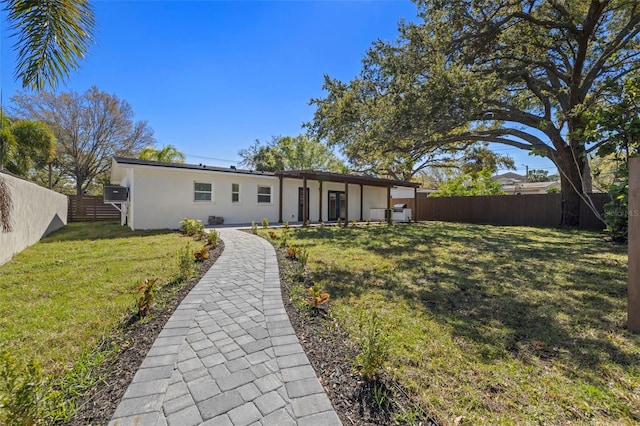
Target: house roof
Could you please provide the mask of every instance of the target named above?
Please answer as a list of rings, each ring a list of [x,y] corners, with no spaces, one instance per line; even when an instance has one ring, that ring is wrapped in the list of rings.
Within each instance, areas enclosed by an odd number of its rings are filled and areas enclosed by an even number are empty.
[[[121,157],[114,157],[113,161],[118,164],[125,165],[135,165],[192,170],[198,170],[231,173],[257,175],[274,177],[275,176],[280,176],[288,178],[306,178],[314,180],[330,181],[335,182],[343,182],[373,186],[389,187],[390,186],[419,187],[419,183],[409,182],[365,176],[333,173],[320,171],[306,170],[302,170],[271,172],[266,172],[231,168],[227,168],[208,166],[201,164],[197,165],[193,164],[161,162],[157,161],[136,159]]]
[[[557,181],[549,181],[545,182],[534,182],[518,184],[517,187],[520,188],[526,189],[527,188],[535,189],[542,188],[547,188],[553,186],[558,186],[561,184]]]
[[[526,179],[526,177],[512,172],[508,172],[501,174],[492,176],[491,179],[492,181],[505,180],[519,181],[524,182]]]
[[[307,170],[295,170],[291,171],[281,171],[275,172],[275,175],[290,178],[304,178],[321,181],[340,182],[355,184],[360,184],[364,185],[385,187],[398,186],[416,188],[421,185],[417,183],[397,180],[377,178],[368,176],[334,173],[321,171]]]
[[[250,170],[237,169],[234,167],[228,168],[209,166],[201,164],[197,165],[193,164],[163,162],[148,160],[136,159],[121,157],[114,157],[113,160],[119,164],[136,165],[160,167],[181,169],[194,170],[201,170],[221,172],[244,174],[259,175],[274,176],[273,172],[266,172]]]

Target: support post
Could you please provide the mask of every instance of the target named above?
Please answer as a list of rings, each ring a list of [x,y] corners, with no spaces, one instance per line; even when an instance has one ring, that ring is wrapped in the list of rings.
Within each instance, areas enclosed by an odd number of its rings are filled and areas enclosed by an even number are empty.
[[[387,189],[387,216],[388,214],[387,220],[388,224],[392,224],[392,220],[391,201],[391,186],[388,186]]]
[[[412,213],[414,221],[416,224],[418,221],[418,202],[417,191],[417,187],[414,187],[414,201],[413,206],[414,210]]]
[[[360,217],[359,219],[361,223],[363,220],[363,184],[360,184]]]
[[[303,200],[302,211],[303,225],[306,224],[307,220],[308,220],[307,213],[308,200],[307,193],[307,178],[305,175],[303,178],[303,193],[302,202]]]
[[[323,181],[319,179],[319,222],[322,222],[323,220],[322,212],[323,212],[322,208],[323,192]]]
[[[345,227],[348,226],[349,214],[348,209],[349,201],[348,182],[345,182],[345,220],[344,225]]]
[[[628,215],[628,310],[627,328],[631,331],[636,333],[640,332],[640,158],[629,158],[629,192]]]
[[[283,213],[283,176],[280,175],[279,178],[279,216],[278,223],[283,223],[282,217]]]

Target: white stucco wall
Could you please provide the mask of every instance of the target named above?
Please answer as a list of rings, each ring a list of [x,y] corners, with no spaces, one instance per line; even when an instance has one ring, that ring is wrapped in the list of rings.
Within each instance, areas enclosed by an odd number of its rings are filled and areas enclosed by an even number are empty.
[[[308,180],[307,185],[309,189],[309,214],[311,222],[324,221],[328,221],[328,205],[329,201],[328,192],[331,191],[345,192],[345,184],[337,182],[323,182],[322,187],[322,218],[319,217],[319,207],[320,185],[318,181]],[[284,179],[283,186],[284,199],[283,200],[283,221],[297,222],[298,216],[298,199],[299,189],[303,184],[301,179]],[[387,205],[386,200],[387,189],[382,187],[363,186],[363,208],[362,215],[364,220],[369,219],[369,208],[386,208]],[[348,189],[348,220],[355,219],[360,220],[360,185],[356,184],[349,184]]]
[[[272,176],[248,175],[247,174],[165,168],[148,166],[133,166],[119,184],[129,187],[130,194],[128,210],[128,225],[133,229],[157,229],[164,228],[175,229],[179,227],[179,222],[186,217],[198,219],[207,225],[209,216],[222,216],[226,224],[245,224],[254,221],[259,224],[265,216],[272,224],[278,221],[278,179]],[[194,201],[194,185],[196,183],[210,183],[212,187],[212,201]],[[271,203],[258,203],[258,185],[271,187]],[[232,183],[240,184],[240,202],[232,203]]]
[[[43,237],[65,225],[67,221],[68,200],[66,196],[10,175],[0,172],[0,178],[5,180],[9,187],[13,204],[12,217],[13,230],[8,233],[0,233],[0,264],[6,263],[16,254],[38,241]]]
[[[226,171],[198,170],[135,164],[118,164],[112,183],[128,187],[130,192],[126,218],[128,226],[134,229],[178,228],[180,221],[186,217],[198,219],[207,225],[209,216],[222,216],[225,224],[248,224],[253,221],[260,224],[265,216],[271,224],[279,222],[279,177],[267,174],[263,175]],[[345,191],[344,183],[324,182],[320,193],[320,182],[308,179],[307,184],[309,191],[309,219],[313,222],[328,221],[328,191]],[[298,222],[299,190],[303,185],[303,179],[283,178],[282,221],[293,223]],[[362,219],[369,219],[369,208],[387,208],[387,189],[383,187],[364,186]],[[360,219],[360,185],[349,184],[349,219]],[[195,182],[212,184],[212,201],[194,201],[194,186]],[[258,186],[267,186],[271,188],[271,203],[258,203]],[[232,184],[240,185],[240,202],[232,202]],[[322,217],[320,217],[320,195],[322,199]]]
[[[414,188],[397,186],[399,187],[392,187],[391,190],[391,197],[394,198],[414,198]]]

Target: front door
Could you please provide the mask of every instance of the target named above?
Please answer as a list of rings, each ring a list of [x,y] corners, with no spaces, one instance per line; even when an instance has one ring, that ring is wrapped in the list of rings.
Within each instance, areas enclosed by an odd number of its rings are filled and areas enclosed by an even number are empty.
[[[339,218],[343,220],[345,219],[345,215],[346,197],[344,191],[328,191],[328,221],[334,221]]]
[[[299,200],[298,217],[298,221],[301,222],[304,220],[303,215],[303,188],[299,186]],[[307,196],[306,215],[306,219],[309,219],[309,188],[307,188]]]

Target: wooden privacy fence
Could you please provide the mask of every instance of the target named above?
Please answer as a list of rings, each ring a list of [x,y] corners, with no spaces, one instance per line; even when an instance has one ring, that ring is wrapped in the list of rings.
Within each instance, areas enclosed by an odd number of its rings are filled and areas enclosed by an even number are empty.
[[[110,204],[105,204],[103,200],[103,196],[68,196],[68,222],[93,221],[120,221],[121,216],[120,211]]]
[[[560,224],[561,220],[562,198],[561,194],[534,194],[522,195],[430,197],[423,193],[417,193],[417,208],[414,208],[414,199],[393,199],[392,203],[405,203],[412,208],[413,217],[417,220],[427,220],[499,225],[540,226],[556,226]],[[604,225],[588,207],[582,202],[579,227],[583,229],[603,229]],[[611,200],[608,194],[591,194],[590,196],[597,210],[602,214],[604,205]]]

